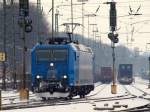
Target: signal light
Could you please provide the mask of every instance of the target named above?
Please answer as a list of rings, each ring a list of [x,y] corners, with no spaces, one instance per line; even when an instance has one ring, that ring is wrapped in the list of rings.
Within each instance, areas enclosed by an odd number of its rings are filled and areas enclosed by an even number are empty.
[[[31,23],[32,25],[32,20],[28,17],[26,17],[24,23],[25,21],[25,32],[28,33],[32,31],[32,27]]]
[[[25,31],[26,33],[30,33],[32,30],[32,25],[25,25]]]
[[[22,16],[26,17],[29,16],[29,0],[19,0],[19,15]]]
[[[108,37],[112,42],[116,43],[120,42],[119,41],[118,37],[117,39],[118,35],[119,34],[110,33],[109,32]]]
[[[24,29],[26,33],[30,33],[32,31],[32,27],[31,23],[32,25],[32,20],[28,17],[22,18],[21,16],[18,20],[18,23],[20,27],[25,27]],[[24,25],[25,25],[26,26],[24,26]]]

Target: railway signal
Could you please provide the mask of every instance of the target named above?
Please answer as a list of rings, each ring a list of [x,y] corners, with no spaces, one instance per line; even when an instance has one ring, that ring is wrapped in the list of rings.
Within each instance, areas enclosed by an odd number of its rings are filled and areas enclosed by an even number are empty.
[[[29,0],[19,0],[19,16],[25,17],[29,16]]]
[[[30,33],[32,30],[32,26],[31,23],[32,25],[32,20],[29,18],[25,18],[25,31],[26,33]]]
[[[113,62],[112,66],[113,70],[113,78],[112,76],[113,80],[113,84],[111,86],[111,92],[112,94],[116,94],[117,92],[116,78],[115,67],[115,43],[118,43],[119,39],[118,38],[117,39],[118,35],[115,31],[116,31],[117,21],[117,15],[116,6],[116,2],[115,2],[112,0],[112,2],[107,2],[104,4],[110,4],[110,12],[109,10],[110,17],[109,18],[110,22],[109,20],[110,30],[111,31],[108,35],[108,38],[111,40],[112,44],[111,43],[112,47],[111,45],[112,49],[112,54]]]
[[[23,73],[21,79],[21,85],[20,94],[20,98],[21,100],[28,99],[29,99],[29,91],[27,87],[26,86],[26,55],[25,57],[26,53],[26,48],[27,48],[25,44],[26,43],[25,34],[30,32],[32,31],[32,27],[31,23],[32,25],[32,20],[30,20],[29,15],[29,0],[19,0],[19,15],[20,17],[18,21],[19,25],[22,29],[22,33],[23,47],[22,45],[23,49],[23,53],[22,51],[23,55]]]
[[[110,33],[109,32],[108,37],[113,43],[118,43],[119,39],[117,38],[118,36],[118,34]]]
[[[32,21],[29,17],[29,0],[19,0],[19,15],[20,17],[18,21],[19,26],[23,28],[24,27],[25,27],[24,30],[26,33],[30,33],[32,30],[32,24],[31,26],[32,22]]]
[[[110,5],[110,27],[111,31],[115,31],[116,29],[117,22],[115,21],[117,20],[116,15],[116,2],[108,2]]]

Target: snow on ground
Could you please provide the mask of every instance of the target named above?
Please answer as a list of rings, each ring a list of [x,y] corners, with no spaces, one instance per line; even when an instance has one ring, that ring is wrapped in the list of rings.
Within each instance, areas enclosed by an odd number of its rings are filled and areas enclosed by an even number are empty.
[[[102,86],[96,87],[94,91],[93,91],[87,96],[95,94],[98,94],[92,97],[94,98],[98,98],[96,97],[100,98],[103,98],[112,97],[124,95],[126,94],[125,91],[121,85],[117,85],[117,94],[111,94],[111,84],[103,84]]]
[[[94,112],[93,107],[91,104],[86,104],[88,103],[84,104],[76,104],[70,105],[56,106],[49,106],[36,108],[22,109],[23,110],[17,109],[13,110],[1,111],[4,112]]]
[[[81,111],[88,112],[96,112],[99,111],[94,109],[98,108],[110,108],[110,109],[117,105],[120,105],[120,108],[116,107],[115,110],[125,110],[127,105],[127,108],[131,108],[136,107],[150,103],[150,101],[144,99],[138,98],[132,98],[134,99],[129,99],[105,101],[100,101],[96,102],[91,100],[89,103],[70,104],[68,105],[59,105],[49,106],[34,108],[19,109],[11,110],[6,110],[1,112],[83,112]],[[120,96],[129,94],[125,91],[124,86],[117,84],[117,94],[111,94],[111,84],[104,84],[96,83],[95,86],[96,86],[95,90],[90,93],[87,97],[88,98],[95,99],[106,98],[110,97],[109,98],[113,97],[117,98]],[[150,89],[147,89],[148,86],[145,84],[148,84],[148,81],[143,80],[139,78],[135,78],[135,83],[132,84],[132,85],[137,87],[150,94]],[[129,85],[125,86],[128,88],[131,93],[135,95],[140,96],[143,94],[142,92],[135,89],[134,90],[132,86],[127,86]],[[19,94],[16,92],[12,91],[10,92],[2,92],[2,95],[3,97],[18,96],[18,98],[19,98]],[[30,93],[31,98],[37,99],[37,97],[33,95],[35,94]],[[98,110],[101,112],[110,112],[107,110]],[[3,100],[2,104],[6,103],[10,102],[8,100],[7,102]],[[19,102],[19,99],[18,100],[14,101],[17,102]],[[139,83],[138,82],[142,82],[141,84]],[[126,97],[128,97],[127,95]],[[137,84],[136,82],[137,81]]]
[[[149,80],[142,79],[141,77],[135,77],[135,82],[140,83],[148,84],[149,82]]]
[[[139,88],[140,88],[144,91],[148,92],[150,95],[150,88],[148,88],[149,82],[148,80],[141,79],[140,77],[136,77],[135,80],[136,83],[133,83],[133,85],[134,85]]]
[[[15,91],[2,91],[2,104],[7,104],[14,103],[25,102],[27,101],[20,101],[20,99],[19,92]],[[30,96],[29,100],[35,99],[36,100],[41,99],[39,98],[36,96],[34,96],[36,95],[31,92],[29,92],[29,96]]]

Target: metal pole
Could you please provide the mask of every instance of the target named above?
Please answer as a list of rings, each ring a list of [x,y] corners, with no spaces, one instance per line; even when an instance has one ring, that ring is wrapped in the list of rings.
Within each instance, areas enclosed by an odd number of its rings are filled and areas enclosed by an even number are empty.
[[[21,79],[21,83],[20,96],[20,100],[22,100],[27,99],[25,100],[29,99],[29,92],[27,88],[26,87],[26,53],[27,49],[26,46],[25,31],[25,17],[23,17],[23,25],[21,29],[22,29],[22,35],[23,47],[22,45],[23,49],[22,52],[23,58],[22,56],[23,60],[22,63],[23,69],[23,73]]]
[[[116,83],[116,79],[115,68],[115,44],[116,43],[112,42],[112,51],[113,63],[113,85],[117,84]]]
[[[19,3],[19,7],[20,5],[19,10],[19,14],[21,22],[20,27],[21,27],[22,39],[23,44],[22,47],[23,47],[22,52],[22,66],[23,70],[21,78],[21,83],[20,96],[20,100],[29,99],[29,92],[27,88],[26,87],[26,53],[27,49],[26,44],[26,40],[25,36],[27,35],[25,35],[27,30],[26,29],[26,23],[27,25],[26,17],[30,16],[29,15],[29,0],[20,0]]]
[[[54,34],[54,0],[52,0],[52,40],[53,42]]]
[[[3,0],[3,7],[4,19],[3,23],[4,27],[3,30],[4,28],[3,34],[4,32],[3,39],[3,51],[5,54],[5,61],[3,63],[3,71],[2,82],[3,80],[2,87],[5,91],[6,89],[6,81],[5,83],[6,75],[6,64],[7,58],[6,54],[7,56],[6,51],[6,0]]]
[[[25,35],[25,16],[23,19],[24,21],[22,30],[22,34],[23,46],[23,77],[22,81],[23,79],[23,84],[22,88],[25,89],[26,89],[26,72],[25,74],[26,70],[26,55],[25,57],[26,53],[26,47],[25,42],[26,44]]]
[[[55,19],[55,32],[58,33],[59,31],[58,18],[59,14],[58,10],[56,10]]]
[[[109,11],[110,15],[110,29],[111,33],[109,33],[108,36],[110,39],[111,40],[112,54],[113,61],[112,66],[113,71],[112,75],[112,79],[113,83],[111,86],[111,92],[112,94],[116,94],[117,92],[116,78],[115,67],[115,43],[118,43],[117,39],[116,41],[118,34],[115,35],[116,28],[117,24],[117,20],[116,22],[117,18],[116,4],[117,3],[113,1],[115,0],[110,1],[112,2],[106,2],[106,4],[110,4],[110,13]],[[111,34],[112,36],[109,35]]]
[[[37,0],[37,8],[38,12],[37,23],[37,35],[38,33],[37,37],[38,35],[37,42],[40,43],[41,41],[40,34],[39,30],[40,32],[39,28],[40,30],[40,22],[39,24],[40,21],[39,20],[40,16],[41,12],[40,14],[41,8],[41,0]]]
[[[72,25],[71,26],[72,36],[72,40],[74,40],[73,33],[73,1],[71,0],[71,21]]]
[[[93,26],[93,43],[92,47],[94,47],[94,29],[95,27],[94,26],[98,25],[96,24],[91,24],[89,25]]]
[[[18,88],[16,86],[16,48],[15,43],[16,45],[15,40],[15,14],[14,10],[15,12],[14,7],[14,2],[15,1],[11,0],[12,14],[12,26],[13,24],[12,28],[12,32],[13,44],[13,71],[12,75],[13,79],[13,86],[12,84],[13,89],[14,89]]]
[[[0,92],[0,110],[2,110],[2,100],[1,89]]]
[[[149,59],[149,81],[148,88],[150,88],[150,56]]]
[[[89,43],[90,39],[89,41],[90,37],[90,30],[89,32],[90,28],[89,26],[90,24],[90,17],[95,17],[97,15],[93,14],[88,14],[83,16],[86,16],[88,19],[88,45],[90,45],[90,41]]]
[[[82,1],[82,26],[83,24],[82,31],[82,36],[83,38],[82,37],[83,41],[82,41],[84,44],[84,4],[83,0]]]
[[[15,18],[13,14],[13,79],[14,83],[13,81],[14,85],[13,83],[13,88],[16,89],[16,48],[15,43],[16,45],[15,40],[15,30],[14,32],[15,26],[14,28],[15,22]]]
[[[90,45],[89,42],[90,41],[89,38],[90,40],[89,34],[90,36],[89,31],[89,16],[91,15],[87,15],[88,19],[88,45]]]
[[[14,0],[11,0],[11,5],[13,5],[14,4]]]
[[[93,43],[92,45],[94,50],[95,50],[94,47],[94,36],[95,32],[94,34],[94,28],[95,28],[93,24],[93,41],[92,39]]]

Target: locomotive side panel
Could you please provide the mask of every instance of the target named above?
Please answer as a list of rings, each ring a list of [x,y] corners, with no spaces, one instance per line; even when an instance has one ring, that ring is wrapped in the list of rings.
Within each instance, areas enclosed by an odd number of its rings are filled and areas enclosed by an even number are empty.
[[[80,52],[79,59],[79,78],[78,76],[79,84],[82,85],[92,85],[93,83],[93,79],[94,81],[93,76],[93,70],[92,65],[93,65],[92,61],[93,63],[92,59],[93,61],[92,54],[88,52]]]

